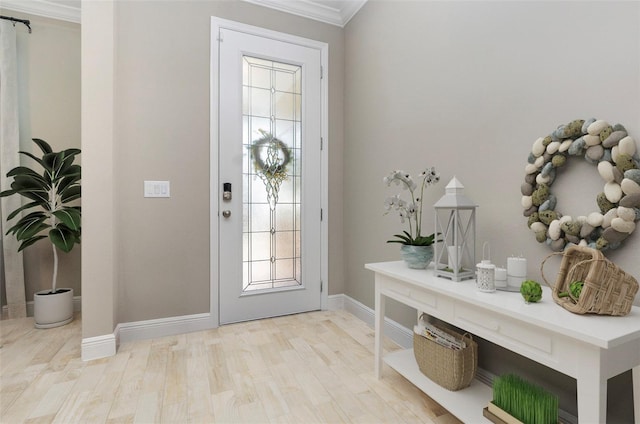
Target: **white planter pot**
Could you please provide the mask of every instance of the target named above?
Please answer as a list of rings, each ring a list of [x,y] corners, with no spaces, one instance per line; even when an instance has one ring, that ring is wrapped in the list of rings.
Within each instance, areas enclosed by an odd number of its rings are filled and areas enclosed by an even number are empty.
[[[50,290],[39,291],[34,294],[34,316],[36,328],[51,328],[65,325],[73,320],[73,289],[69,288],[63,288],[51,295]]]

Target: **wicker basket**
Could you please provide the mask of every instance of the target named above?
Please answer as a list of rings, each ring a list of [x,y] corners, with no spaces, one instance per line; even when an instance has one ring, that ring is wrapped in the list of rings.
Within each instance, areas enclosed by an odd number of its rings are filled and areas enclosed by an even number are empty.
[[[601,251],[595,249],[579,246],[571,246],[561,253],[563,257],[555,284],[552,289],[553,298],[555,302],[571,312],[579,314],[593,314],[623,316],[630,312],[634,299],[639,287],[637,281],[630,275],[626,273],[603,255]],[[569,292],[569,285],[575,281],[582,281],[584,285],[578,299],[574,299],[570,296],[560,297],[560,293]],[[549,284],[544,275],[543,268],[546,261],[555,253],[545,258],[541,265],[541,273],[545,283]]]
[[[420,370],[425,375],[434,382],[447,389],[453,391],[468,387],[475,376],[477,368],[477,344],[467,333],[463,336],[453,331],[447,329],[441,328],[444,331],[458,338],[463,338],[467,346],[460,350],[455,350],[441,345],[433,341],[414,333],[413,336],[414,354]]]

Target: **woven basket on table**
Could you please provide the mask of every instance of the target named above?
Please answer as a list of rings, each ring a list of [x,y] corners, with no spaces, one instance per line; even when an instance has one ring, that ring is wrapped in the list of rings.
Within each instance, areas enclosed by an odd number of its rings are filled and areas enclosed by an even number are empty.
[[[571,246],[561,253],[563,257],[556,281],[552,289],[552,295],[555,302],[571,312],[579,314],[595,314],[621,316],[626,315],[630,312],[634,299],[639,287],[637,280],[622,270],[603,255],[601,251],[587,247],[577,246]],[[560,293],[569,292],[570,283],[581,280],[584,284],[578,299],[574,299],[570,296],[560,297]],[[551,254],[541,264],[542,279],[549,285],[543,273],[545,261],[555,254]]]
[[[458,338],[462,338],[466,342],[466,347],[460,350],[455,350],[441,345],[433,341],[414,333],[413,336],[414,354],[420,370],[425,375],[433,381],[445,388],[452,391],[456,391],[469,386],[475,376],[477,368],[477,344],[468,334],[462,335],[448,329],[440,328],[442,330]]]

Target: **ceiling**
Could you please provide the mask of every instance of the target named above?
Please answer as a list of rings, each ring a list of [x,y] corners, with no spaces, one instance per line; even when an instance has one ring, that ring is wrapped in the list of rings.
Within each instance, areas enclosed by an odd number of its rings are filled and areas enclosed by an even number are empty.
[[[242,0],[255,4],[288,13],[337,26],[344,27],[366,2],[368,0]],[[81,0],[2,0],[2,8],[44,17],[80,23]]]

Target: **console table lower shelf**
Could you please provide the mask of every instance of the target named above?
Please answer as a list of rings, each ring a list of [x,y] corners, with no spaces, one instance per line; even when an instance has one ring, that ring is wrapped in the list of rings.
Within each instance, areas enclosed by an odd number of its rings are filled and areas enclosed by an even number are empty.
[[[492,399],[492,388],[474,379],[469,387],[456,391],[450,391],[440,386],[421,373],[414,356],[413,349],[409,349],[395,352],[385,355],[383,359],[385,363],[404,377],[443,407],[454,414],[457,418],[466,423],[484,422],[483,410]]]

